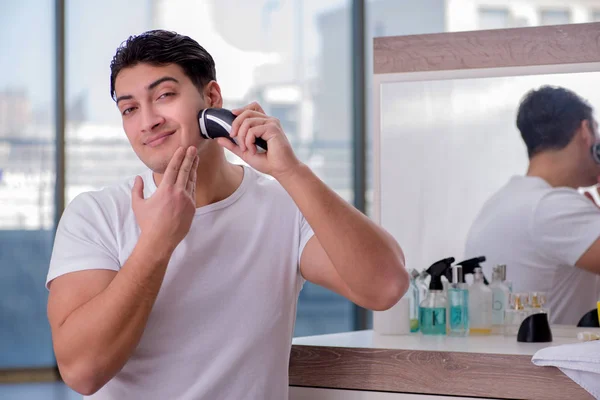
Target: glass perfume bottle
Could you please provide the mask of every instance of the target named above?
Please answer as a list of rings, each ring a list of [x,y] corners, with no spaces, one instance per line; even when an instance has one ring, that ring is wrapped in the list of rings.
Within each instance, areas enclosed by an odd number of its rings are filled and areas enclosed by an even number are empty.
[[[504,336],[516,336],[521,325],[524,319],[530,315],[529,306],[529,293],[510,293],[509,298],[509,304],[505,313],[504,328]]]
[[[543,306],[547,303],[546,292],[532,292],[529,294],[530,304],[529,311],[529,315],[536,313],[544,313],[548,314],[548,320],[550,320],[549,310]]]

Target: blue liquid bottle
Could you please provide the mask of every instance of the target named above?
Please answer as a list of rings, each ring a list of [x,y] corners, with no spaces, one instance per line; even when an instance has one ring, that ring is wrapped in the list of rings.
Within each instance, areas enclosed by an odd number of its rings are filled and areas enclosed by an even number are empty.
[[[451,336],[467,336],[469,333],[469,310],[468,306],[469,302],[469,298],[468,287],[464,280],[463,269],[459,264],[452,267],[452,272],[451,283],[448,289],[449,328],[447,333]]]

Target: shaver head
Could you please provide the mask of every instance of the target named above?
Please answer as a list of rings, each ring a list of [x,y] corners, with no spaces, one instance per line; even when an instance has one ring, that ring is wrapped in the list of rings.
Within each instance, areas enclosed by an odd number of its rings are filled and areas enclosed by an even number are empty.
[[[230,138],[231,126],[236,116],[230,111],[226,109],[208,108],[202,110],[199,115],[200,134],[207,139],[213,139],[220,137]]]
[[[237,145],[237,141],[229,136],[232,128],[232,124],[236,117],[231,111],[223,108],[207,108],[200,111],[198,117],[201,136],[206,139],[215,139],[219,137],[227,138]],[[267,144],[265,140],[261,138],[256,138],[255,144],[260,152],[267,151]]]
[[[597,164],[600,164],[600,142],[598,142],[591,146],[591,153],[594,160]]]

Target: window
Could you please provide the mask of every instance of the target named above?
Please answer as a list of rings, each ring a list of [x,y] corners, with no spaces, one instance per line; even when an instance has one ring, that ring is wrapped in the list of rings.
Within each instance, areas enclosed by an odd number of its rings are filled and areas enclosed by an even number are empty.
[[[181,0],[176,2],[164,0],[135,0],[124,3],[119,0],[111,0],[103,2],[87,2],[73,1],[68,2],[68,67],[67,200],[84,191],[119,182],[145,169],[132,151],[121,126],[121,118],[109,94],[109,64],[119,43],[130,35],[157,28],[173,30],[187,35],[199,41],[214,57],[224,100],[224,107],[233,108],[258,100],[266,112],[279,118],[297,153],[328,184],[345,198],[351,201],[351,156],[350,63],[350,23],[349,0],[305,1],[254,0],[246,2],[234,0]],[[307,283],[300,295],[295,333],[305,335],[352,330],[352,303],[329,291]]]
[[[540,10],[540,25],[556,25],[569,24],[571,21],[571,15],[569,10]]]
[[[68,15],[66,30],[67,50],[66,59],[67,77],[66,112],[67,120],[65,137],[66,147],[66,199],[67,205],[78,193],[99,188],[120,182],[142,171],[144,167],[131,148],[121,125],[121,117],[109,92],[110,63],[118,45],[129,36],[152,28],[152,10],[147,0],[134,0],[123,3],[117,0],[108,0],[102,2],[94,1],[90,2],[68,1],[66,6]],[[134,13],[137,18],[130,18]]]
[[[47,292],[44,286],[52,244],[54,217],[54,149],[55,141],[54,118],[54,47],[53,0],[24,0],[19,2],[3,2],[0,18],[0,36],[7,39],[1,48],[4,62],[0,63],[0,369],[52,367],[55,363],[46,315]]]
[[[385,25],[380,22],[375,22],[374,27],[374,36],[377,37],[381,37],[385,36]]]
[[[508,9],[502,8],[480,8],[478,15],[478,29],[502,29],[511,27],[511,21],[510,14]]]

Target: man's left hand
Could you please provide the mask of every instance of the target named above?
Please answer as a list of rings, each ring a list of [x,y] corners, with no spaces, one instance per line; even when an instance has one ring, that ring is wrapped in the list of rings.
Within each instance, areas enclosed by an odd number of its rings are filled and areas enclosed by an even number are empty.
[[[252,167],[261,172],[272,176],[277,179],[294,171],[301,163],[296,157],[278,119],[267,115],[259,104],[255,102],[240,109],[231,110],[237,116],[232,125],[230,136],[236,140],[237,146],[226,138],[217,138],[218,143],[235,154]],[[267,142],[268,148],[267,152],[259,153],[254,143],[257,138],[261,138]]]

